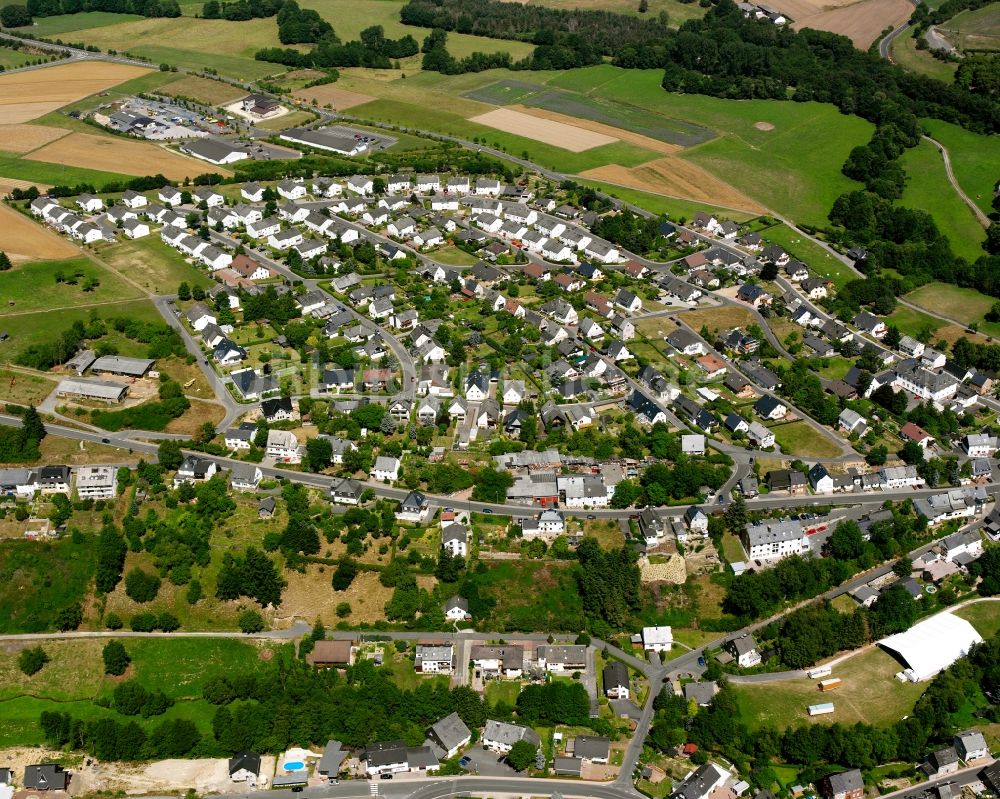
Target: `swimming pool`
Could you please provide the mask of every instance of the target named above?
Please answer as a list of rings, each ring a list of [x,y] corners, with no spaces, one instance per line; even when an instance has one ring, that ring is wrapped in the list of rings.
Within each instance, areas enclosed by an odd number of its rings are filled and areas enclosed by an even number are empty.
[[[304,770],[305,766],[304,762],[298,761],[286,761],[284,764],[284,769],[287,771],[299,771]]]

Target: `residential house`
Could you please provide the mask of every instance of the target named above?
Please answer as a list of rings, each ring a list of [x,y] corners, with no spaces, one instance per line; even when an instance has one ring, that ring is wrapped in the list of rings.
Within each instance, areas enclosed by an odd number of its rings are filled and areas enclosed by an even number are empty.
[[[724,647],[735,658],[737,665],[743,668],[751,668],[760,664],[762,660],[760,653],[758,651],[756,642],[752,634],[747,633],[738,637],[728,640]]]
[[[671,626],[649,626],[643,628],[642,633],[643,648],[647,652],[666,652],[671,651],[673,643],[672,630]]]
[[[372,480],[386,482],[395,482],[399,477],[399,473],[401,466],[400,460],[394,457],[378,455],[371,473]]]
[[[450,643],[444,644],[417,644],[415,658],[415,670],[419,673],[451,673],[454,666],[454,644]]]
[[[759,523],[747,524],[741,535],[745,549],[751,561],[776,561],[788,556],[800,554],[809,551],[809,543],[800,523],[794,520],[766,520]]]
[[[282,430],[268,430],[265,453],[267,457],[274,458],[277,462],[290,463],[301,463],[302,453],[298,440],[293,432]]]
[[[860,770],[856,769],[829,775],[821,779],[817,784],[821,796],[825,799],[863,799],[864,793],[864,782]]]
[[[607,664],[602,671],[602,683],[605,696],[612,699],[628,699],[630,695],[630,685],[628,669],[622,661],[614,660]]]
[[[537,747],[541,747],[541,740],[537,733],[529,727],[493,720],[487,720],[482,736],[481,742],[484,748],[499,754],[508,754],[516,742],[523,740]]]

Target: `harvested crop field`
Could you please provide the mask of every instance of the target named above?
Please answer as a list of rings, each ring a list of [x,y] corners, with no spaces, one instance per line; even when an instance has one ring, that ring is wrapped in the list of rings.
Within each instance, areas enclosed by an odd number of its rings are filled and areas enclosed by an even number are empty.
[[[847,0],[783,0],[779,7],[782,12],[791,18],[796,29],[810,28],[829,31],[846,36],[860,49],[865,49],[878,38],[886,27],[895,27],[907,19],[912,12],[912,4],[906,0],[862,0],[853,2]]]
[[[155,144],[94,135],[83,133],[72,134],[34,151],[24,158],[30,160],[88,168],[141,176],[159,173],[172,180],[177,180],[198,175],[208,170],[205,163],[173,152]],[[228,170],[212,166],[211,171],[229,175]]]
[[[5,205],[0,205],[0,251],[6,252],[12,261],[19,262],[36,259],[48,260],[65,258],[77,255],[79,251],[65,239],[36,223]]]
[[[524,113],[504,108],[492,111],[470,118],[469,121],[509,133],[554,146],[573,152],[581,152],[619,141],[614,137],[587,130],[575,124],[568,124],[540,118]]]
[[[122,82],[148,73],[150,69],[99,61],[86,61],[57,65],[38,70],[0,75],[0,106],[4,123],[10,125],[27,122],[62,106],[113,86]]]
[[[303,89],[293,92],[293,97],[321,106],[331,105],[334,110],[341,111],[370,102],[377,99],[373,96],[344,89],[331,84],[327,84]]]
[[[678,152],[681,147],[631,131],[587,119],[574,117],[542,108],[514,105],[511,109],[531,116],[581,128],[605,135],[643,147],[652,151],[669,155]]]
[[[52,142],[68,134],[66,130],[42,125],[22,124],[0,125],[0,149],[9,152],[21,154],[26,153]]]
[[[766,213],[766,209],[760,204],[700,167],[686,160],[672,156],[666,156],[631,168],[613,164],[581,172],[581,176],[656,194],[699,201],[725,208],[741,210],[757,214]]]
[[[220,81],[213,80],[192,75],[181,78],[162,87],[159,91],[164,94],[176,97],[186,97],[210,105],[221,105],[230,103],[246,95],[245,91],[239,88]]]
[[[44,191],[50,188],[51,184],[44,184],[33,181],[11,178],[0,176],[0,196],[5,196],[11,192],[14,188],[25,189],[34,186],[40,191]]]

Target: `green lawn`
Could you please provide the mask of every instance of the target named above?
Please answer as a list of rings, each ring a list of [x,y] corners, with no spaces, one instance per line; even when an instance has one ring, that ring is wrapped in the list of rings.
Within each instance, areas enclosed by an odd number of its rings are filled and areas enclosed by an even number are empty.
[[[722,553],[728,563],[734,563],[745,560],[745,553],[741,543],[737,537],[730,532],[726,532],[723,537],[722,542]]]
[[[968,605],[953,611],[955,615],[968,621],[972,624],[984,639],[993,638],[1000,630],[1000,603],[992,601],[984,601]]]
[[[63,260],[29,262],[0,274],[0,297],[4,299],[7,313],[66,307],[138,298],[139,292],[133,286],[84,257]],[[97,287],[89,291],[84,291],[84,286],[89,279],[99,281]],[[59,274],[63,275],[64,282],[56,281]],[[74,279],[75,285],[64,281]]]
[[[904,206],[924,210],[932,214],[939,229],[949,238],[954,253],[972,262],[984,254],[981,244],[985,239],[985,230],[970,210],[956,193],[947,179],[942,156],[931,142],[921,141],[917,147],[905,150],[900,160],[907,174],[907,181],[903,196],[899,202]]]
[[[205,272],[191,265],[174,249],[168,246],[157,236],[149,236],[133,241],[126,240],[101,250],[98,255],[111,266],[157,294],[175,293],[180,282],[187,282],[192,288],[196,286],[209,287],[213,282]]]
[[[946,324],[941,320],[905,306],[899,305],[893,313],[886,317],[886,321],[895,325],[903,334],[916,337],[923,331],[929,329],[933,332]]]
[[[793,257],[805,263],[813,274],[830,279],[839,288],[849,281],[858,277],[850,267],[832,255],[822,247],[796,232],[783,223],[758,231],[767,242],[780,245]]]
[[[841,451],[836,445],[811,427],[804,420],[771,426],[777,442],[781,447],[783,452],[788,455],[803,457],[825,458],[839,455]]]
[[[491,680],[486,685],[485,695],[487,702],[490,706],[494,706],[499,702],[503,702],[510,706],[514,706],[521,689],[521,685],[518,681],[504,680]]]
[[[5,316],[0,316],[0,326],[11,337],[0,344],[0,362],[14,361],[19,354],[30,345],[39,344],[51,341],[61,334],[76,320],[87,321],[92,312],[102,319],[124,316],[143,321],[163,321],[152,302],[144,300],[130,301],[97,306],[82,305],[70,309]]]
[[[1000,148],[995,137],[973,133],[953,124],[931,119],[922,119],[921,123],[931,136],[944,145],[948,151],[956,179],[970,198],[986,213],[990,213],[994,187],[1000,174]]]
[[[883,650],[871,649],[848,660],[834,668],[833,676],[843,680],[843,687],[829,694],[819,694],[817,681],[807,678],[771,683],[733,686],[743,720],[753,728],[769,725],[781,729],[802,724],[830,724],[836,722],[846,726],[860,721],[875,725],[897,721],[910,712],[927,685],[899,681],[893,676],[903,667]],[[807,706],[834,701],[835,713],[812,718],[808,716]]]

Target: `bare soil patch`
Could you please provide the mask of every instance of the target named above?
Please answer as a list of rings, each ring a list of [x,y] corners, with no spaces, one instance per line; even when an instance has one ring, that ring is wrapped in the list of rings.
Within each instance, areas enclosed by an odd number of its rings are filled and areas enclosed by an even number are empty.
[[[581,152],[618,141],[616,137],[586,129],[574,118],[574,124],[554,121],[519,111],[504,108],[471,117],[469,121],[564,149],[573,152]]]
[[[340,88],[332,84],[328,84],[298,90],[293,93],[293,97],[321,106],[331,105],[336,110],[341,111],[373,101],[377,98],[373,96]]]
[[[205,163],[179,154],[158,145],[114,137],[105,137],[82,133],[72,133],[27,155],[27,159],[141,176],[161,173],[169,179],[180,180],[206,172]],[[211,171],[229,176],[231,172],[220,167],[212,167]]]
[[[631,131],[594,121],[570,116],[549,110],[517,104],[509,107],[510,109],[539,118],[574,126],[588,130],[634,144],[653,151],[669,155],[679,152],[682,148],[677,145],[672,144]]]
[[[36,223],[5,205],[0,205],[0,251],[6,252],[12,261],[19,262],[36,259],[44,260],[71,257],[80,252],[65,239]]]
[[[23,123],[69,103],[78,100],[122,82],[147,73],[150,69],[101,61],[84,61],[65,64],[60,64],[43,69],[0,75],[0,105],[3,121],[7,124]]]
[[[10,125],[0,125],[0,149],[15,153],[26,153],[43,146],[67,135],[69,131],[62,129],[40,125],[24,124],[12,124]]]
[[[631,168],[611,164],[581,172],[581,176],[661,195],[699,201],[718,206],[757,214],[766,213],[765,208],[733,187],[694,164],[676,156],[666,156]]]
[[[753,125],[757,129],[763,131],[771,131],[775,129],[775,126],[771,123],[763,121],[759,121]]]

